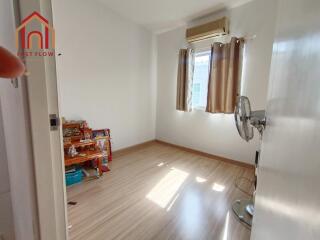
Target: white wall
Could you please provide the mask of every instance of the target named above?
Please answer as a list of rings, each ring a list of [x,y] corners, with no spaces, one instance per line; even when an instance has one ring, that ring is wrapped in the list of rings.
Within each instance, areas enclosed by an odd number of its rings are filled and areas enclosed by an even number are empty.
[[[238,136],[232,115],[210,114],[199,111],[188,113],[179,112],[175,110],[177,64],[178,49],[186,46],[185,39],[185,26],[153,37],[150,32],[114,13],[104,5],[97,2],[55,0],[53,8],[57,42],[57,52],[62,54],[57,60],[57,67],[62,115],[69,119],[86,119],[93,128],[111,128],[115,150],[156,138],[165,141],[244,162],[253,163],[254,154],[259,142],[257,135],[252,142],[246,143]],[[238,36],[246,36],[257,35],[256,39],[248,42],[246,46],[246,62],[244,71],[243,94],[248,96],[252,102],[253,109],[261,109],[265,108],[274,26],[274,18],[275,0],[269,1],[256,0],[236,8],[219,12],[211,16],[192,22],[190,25],[208,21],[226,15],[230,18],[231,26],[231,35]]]
[[[158,86],[156,133],[156,138],[161,140],[195,149],[216,155],[240,161],[250,163],[254,163],[254,155],[259,142],[257,132],[254,141],[247,143],[239,137],[235,125],[233,115],[211,114],[196,110],[190,113],[179,112],[175,110],[176,98],[176,85],[178,54],[178,49],[186,46],[185,37],[185,31],[186,27],[182,27],[175,30],[158,35],[157,39],[158,65]],[[232,36],[248,36],[257,35],[255,39],[247,42],[246,47],[243,86],[242,94],[246,95],[250,98],[253,109],[264,109],[266,104],[266,99],[270,64],[274,31],[275,9],[275,0],[269,1],[255,0],[239,7],[223,11],[190,24],[199,23],[218,18],[225,15],[229,17],[230,21],[230,31]]]
[[[152,65],[153,52],[153,37],[150,32],[114,13],[105,6],[95,1],[77,0],[55,0],[53,4],[54,22],[56,33],[57,52],[62,54],[57,60],[57,70],[60,94],[60,98],[62,115],[68,119],[86,119],[93,129],[110,128],[113,140],[113,150],[119,149],[155,138],[155,104],[156,88],[154,69]]]

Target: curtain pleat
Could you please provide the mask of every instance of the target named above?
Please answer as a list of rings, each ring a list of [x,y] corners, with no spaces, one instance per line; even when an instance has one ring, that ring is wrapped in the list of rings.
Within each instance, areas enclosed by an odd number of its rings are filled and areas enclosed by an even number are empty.
[[[193,81],[194,61],[194,54],[192,49],[180,49],[179,54],[178,72],[177,81],[177,87],[176,108],[177,110],[184,111],[188,112],[192,110],[192,85]]]
[[[207,103],[206,112],[215,113],[233,113],[235,107],[237,95],[238,96],[241,77],[244,40],[236,38],[232,38],[230,43],[224,44],[218,42],[213,44],[211,50],[211,61],[209,75],[208,88]]]

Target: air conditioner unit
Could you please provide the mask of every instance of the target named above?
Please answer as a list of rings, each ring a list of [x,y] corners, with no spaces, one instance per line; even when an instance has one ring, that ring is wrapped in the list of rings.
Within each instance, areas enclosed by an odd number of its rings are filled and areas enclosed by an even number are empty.
[[[226,35],[229,34],[229,25],[228,20],[225,16],[223,18],[198,26],[190,28],[186,30],[186,38],[188,42],[194,42],[214,37],[222,35]]]

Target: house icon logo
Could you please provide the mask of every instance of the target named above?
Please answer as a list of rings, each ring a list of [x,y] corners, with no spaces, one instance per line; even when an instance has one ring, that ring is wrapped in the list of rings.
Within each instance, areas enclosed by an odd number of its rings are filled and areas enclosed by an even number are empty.
[[[52,26],[50,26],[48,20],[41,15],[35,11],[24,19],[23,19],[21,24],[16,30],[16,45],[19,50],[19,43],[21,43],[21,48],[24,50],[46,50],[55,48],[55,32]]]

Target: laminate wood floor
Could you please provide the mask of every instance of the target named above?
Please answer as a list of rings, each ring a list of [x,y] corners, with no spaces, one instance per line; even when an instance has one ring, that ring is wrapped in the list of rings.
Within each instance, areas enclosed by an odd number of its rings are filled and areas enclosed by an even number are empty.
[[[86,182],[67,188],[68,201],[75,201],[78,205],[68,206],[69,225],[73,225],[69,232],[70,240],[102,240],[117,239],[140,240],[148,239],[161,240],[169,239],[194,240],[210,239],[233,240],[248,240],[250,236],[250,230],[235,219],[231,206],[232,202],[239,198],[249,198],[246,194],[236,188],[234,183],[238,176],[254,179],[254,173],[251,169],[212,159],[188,152],[174,147],[159,143],[154,143],[115,158],[111,164],[111,171],[99,179]],[[248,183],[241,186],[248,191],[252,191],[252,186]]]

